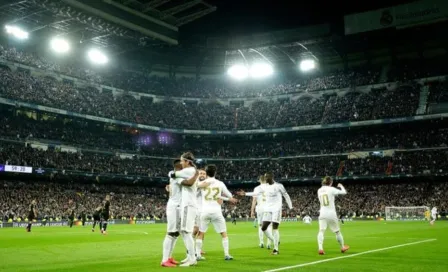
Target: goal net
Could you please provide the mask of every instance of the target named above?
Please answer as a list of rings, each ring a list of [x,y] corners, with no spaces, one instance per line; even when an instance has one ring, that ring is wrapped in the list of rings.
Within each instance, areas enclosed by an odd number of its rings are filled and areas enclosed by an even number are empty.
[[[385,208],[385,212],[386,220],[403,220],[403,221],[407,220],[411,221],[412,220],[425,220],[425,211],[429,211],[429,207],[425,206],[405,207],[397,207],[391,206],[393,207],[387,207]]]

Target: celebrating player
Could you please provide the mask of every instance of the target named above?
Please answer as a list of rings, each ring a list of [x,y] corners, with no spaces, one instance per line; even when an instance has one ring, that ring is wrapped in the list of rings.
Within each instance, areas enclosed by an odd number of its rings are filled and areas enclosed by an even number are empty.
[[[170,178],[169,185],[167,186],[167,190],[169,193],[169,198],[166,209],[167,223],[167,234],[165,237],[163,244],[163,256],[161,266],[168,267],[174,267],[179,263],[172,258],[172,253],[178,238],[180,229],[180,216],[181,194],[181,188],[176,179]],[[179,159],[174,161],[174,171],[178,171],[182,170],[181,162]]]
[[[437,212],[437,207],[433,207],[431,211],[431,215],[432,219],[430,222],[431,225],[435,225],[434,224],[437,218],[438,210]]]
[[[303,219],[303,223],[306,224],[311,224],[312,220],[312,218],[308,215],[306,215]]]
[[[181,234],[186,247],[188,256],[184,261],[183,259],[181,266],[193,266],[197,264],[194,242],[192,234],[193,233],[195,220],[197,209],[196,198],[197,190],[196,181],[199,175],[194,164],[194,157],[192,153],[188,152],[182,155],[180,159],[182,167],[182,170],[170,173],[170,177],[177,180],[177,182],[181,187]]]
[[[203,243],[203,237],[207,230],[210,223],[212,223],[217,233],[220,233],[222,237],[222,244],[224,251],[225,260],[233,260],[233,257],[229,253],[229,240],[227,234],[226,222],[221,209],[221,204],[218,202],[222,193],[231,203],[236,203],[236,200],[228,190],[224,183],[216,179],[215,177],[217,169],[215,165],[208,165],[206,168],[207,179],[199,184],[197,188],[202,188],[202,202],[203,204],[200,217],[200,228],[198,237],[196,240],[197,259],[202,260],[206,259],[201,256],[201,251]]]
[[[256,186],[253,192],[257,195],[253,197],[253,199],[251,209],[251,217],[254,217],[255,213],[256,215],[256,219],[258,223],[259,229],[258,227],[259,243],[260,248],[264,248],[264,234],[262,230],[262,220],[264,209],[264,205],[266,201],[266,195],[264,192],[264,188],[266,188],[266,182],[264,176],[262,175],[259,179],[260,185]],[[270,249],[271,243],[269,239],[267,239],[267,249]],[[268,227],[272,229],[272,226],[271,225]]]
[[[29,207],[28,218],[28,226],[26,227],[26,231],[29,232],[31,232],[31,229],[33,221],[34,220],[37,218],[36,204],[36,200],[32,200],[32,201]]]
[[[241,195],[252,196],[256,196],[259,194],[264,192],[266,196],[266,201],[264,207],[264,212],[262,221],[262,230],[265,234],[274,244],[274,249],[272,255],[279,255],[279,242],[280,238],[279,227],[281,221],[282,207],[282,196],[284,197],[289,208],[292,209],[292,203],[290,198],[283,185],[275,182],[272,173],[269,172],[265,174],[265,179],[268,185],[263,190],[257,194],[253,192],[251,193],[246,193],[243,191],[238,192]],[[272,224],[273,232],[271,233],[268,228]]]
[[[332,187],[333,181],[331,177],[327,176],[322,180],[322,187],[318,191],[318,197],[320,204],[319,227],[318,240],[319,254],[324,255],[325,253],[323,249],[324,233],[329,225],[331,231],[332,231],[336,234],[336,238],[340,246],[342,253],[346,252],[350,247],[344,244],[343,237],[340,231],[335,205],[335,196],[339,195],[343,195],[347,194],[346,190],[342,184],[338,184],[338,189]]]

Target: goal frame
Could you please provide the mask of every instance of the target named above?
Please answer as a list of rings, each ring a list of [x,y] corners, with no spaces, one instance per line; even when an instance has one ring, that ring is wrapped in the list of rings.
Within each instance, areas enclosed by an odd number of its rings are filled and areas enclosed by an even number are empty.
[[[425,217],[424,212],[430,210],[429,207],[425,206],[388,206],[386,207],[385,208],[385,220],[390,221],[422,221],[426,220]],[[402,216],[398,217],[391,216],[391,210],[399,210],[402,212],[406,212],[406,210],[417,210],[415,209],[419,209],[423,210],[421,216],[415,217],[416,216],[410,217],[411,218],[407,217],[406,218]]]

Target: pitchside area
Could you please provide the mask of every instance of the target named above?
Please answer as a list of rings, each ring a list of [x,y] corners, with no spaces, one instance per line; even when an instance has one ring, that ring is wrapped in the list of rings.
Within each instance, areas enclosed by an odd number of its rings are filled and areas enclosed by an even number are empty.
[[[198,271],[357,271],[448,271],[448,222],[439,221],[432,227],[426,222],[386,222],[348,222],[342,228],[346,243],[352,247],[347,254],[340,254],[333,234],[327,232],[325,246],[326,256],[317,255],[316,235],[317,231],[316,221],[310,226],[299,223],[284,223],[281,227],[280,256],[271,256],[268,250],[258,248],[257,233],[251,223],[240,223],[236,226],[229,224],[231,252],[235,259],[227,262],[223,260],[220,237],[212,231],[205,238],[204,248],[207,260],[192,268],[160,268],[162,240],[164,236],[165,225],[111,225],[108,237],[97,233],[92,233],[89,228],[75,227],[71,229],[67,227],[34,228],[32,233],[26,233],[24,229],[0,229],[0,271],[5,272],[32,271],[109,271],[158,271],[182,269]],[[181,260],[185,253],[183,242],[179,239],[176,249],[176,259]]]

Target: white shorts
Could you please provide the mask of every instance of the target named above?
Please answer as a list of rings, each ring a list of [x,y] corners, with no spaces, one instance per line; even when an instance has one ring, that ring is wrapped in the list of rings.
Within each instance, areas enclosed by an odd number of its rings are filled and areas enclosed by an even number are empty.
[[[432,219],[435,220],[437,219],[437,214],[433,215],[435,214],[431,215]]]
[[[168,233],[179,232],[180,230],[181,219],[180,216],[180,208],[175,206],[171,207],[167,206],[166,212],[167,220],[167,231]]]
[[[205,212],[207,213],[202,213],[200,219],[201,223],[200,224],[200,232],[204,233],[207,232],[209,223],[212,223],[214,227],[216,232],[219,233],[227,232],[226,222],[222,212],[215,212],[209,213]]]
[[[201,210],[199,209],[197,209],[196,212],[195,221],[194,225],[195,227],[199,227],[200,225]]]
[[[194,229],[195,219],[197,212],[197,208],[195,207],[187,206],[182,208],[180,212],[181,214],[181,231],[187,232],[188,233],[192,233]]]
[[[266,222],[281,223],[282,213],[281,209],[280,211],[276,211],[272,212],[267,211],[263,212],[262,221],[262,222]]]
[[[319,227],[321,231],[325,231],[328,226],[332,232],[336,232],[340,231],[338,218],[337,220],[336,216],[335,218],[319,218]]]

